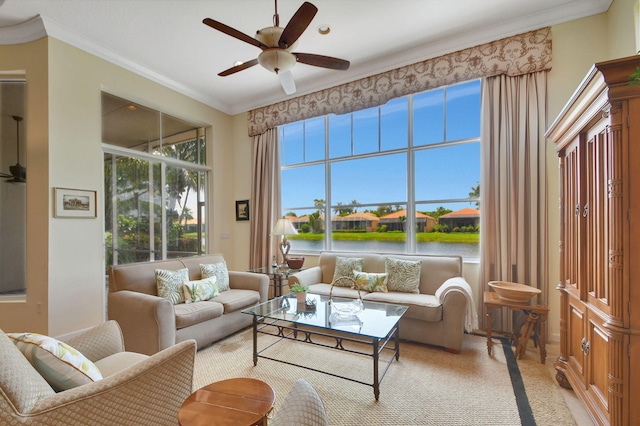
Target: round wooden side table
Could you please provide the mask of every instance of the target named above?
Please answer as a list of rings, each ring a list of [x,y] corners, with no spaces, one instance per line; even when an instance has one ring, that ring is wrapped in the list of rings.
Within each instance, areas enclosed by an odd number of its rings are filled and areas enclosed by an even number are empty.
[[[259,380],[248,378],[234,378],[213,383],[197,390],[186,399],[179,411],[179,425],[184,426],[214,425],[235,426],[245,425],[252,426],[263,426],[267,424],[267,415],[272,410],[275,400],[275,392],[269,384]]]

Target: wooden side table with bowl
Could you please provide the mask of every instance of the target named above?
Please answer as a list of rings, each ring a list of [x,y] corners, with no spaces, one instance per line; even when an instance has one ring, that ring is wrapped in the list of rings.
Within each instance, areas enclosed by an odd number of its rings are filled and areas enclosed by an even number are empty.
[[[529,338],[537,322],[540,326],[539,345],[540,357],[541,363],[545,364],[546,354],[546,324],[549,308],[534,302],[533,298],[539,294],[542,290],[523,284],[501,281],[492,281],[487,284],[495,291],[486,291],[484,294],[484,302],[486,310],[486,319],[487,349],[490,356],[492,353],[492,309],[507,307],[513,311],[522,311],[528,314],[526,323],[516,343],[515,357],[520,359],[523,357],[527,347]]]
[[[267,426],[267,417],[273,408],[275,400],[275,392],[270,385],[262,381],[250,378],[234,378],[213,383],[197,390],[187,398],[179,410],[178,417],[180,426],[196,426],[213,425],[236,426]]]

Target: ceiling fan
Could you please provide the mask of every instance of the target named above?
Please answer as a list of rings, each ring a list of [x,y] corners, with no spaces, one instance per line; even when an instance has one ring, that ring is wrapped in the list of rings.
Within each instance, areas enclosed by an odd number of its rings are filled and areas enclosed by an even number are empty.
[[[277,74],[281,84],[286,94],[293,94],[296,90],[291,68],[298,62],[319,67],[340,70],[347,70],[350,65],[349,61],[328,56],[297,52],[293,52],[299,38],[306,29],[318,11],[317,7],[307,1],[303,3],[284,28],[279,26],[279,17],[277,9],[277,0],[275,0],[275,13],[273,17],[273,26],[258,30],[254,38],[224,24],[209,18],[204,18],[203,23],[230,36],[260,48],[262,51],[257,58],[232,67],[217,74],[222,77],[227,76],[259,64],[268,70]]]
[[[17,135],[17,163],[13,166],[9,167],[10,174],[2,173],[0,171],[0,178],[7,178],[6,183],[26,183],[26,168],[19,163],[20,153],[20,138],[19,125],[23,118],[19,116],[11,116],[16,121]]]

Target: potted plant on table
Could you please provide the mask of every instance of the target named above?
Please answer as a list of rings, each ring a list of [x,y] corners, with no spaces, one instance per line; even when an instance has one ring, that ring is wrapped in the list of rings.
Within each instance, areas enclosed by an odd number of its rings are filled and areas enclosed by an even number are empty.
[[[290,287],[290,291],[296,294],[297,302],[300,303],[304,303],[306,302],[307,292],[309,290],[309,286],[300,284],[301,283],[295,283],[291,286]]]

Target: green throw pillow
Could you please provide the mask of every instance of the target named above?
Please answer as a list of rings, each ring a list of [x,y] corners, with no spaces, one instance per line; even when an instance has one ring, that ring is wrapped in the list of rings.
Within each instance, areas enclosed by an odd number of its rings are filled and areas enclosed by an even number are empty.
[[[33,333],[7,333],[7,335],[32,365],[57,393],[62,391],[103,379],[96,365],[75,349],[65,343],[44,335]]]
[[[371,292],[388,292],[386,281],[387,273],[370,273],[355,271],[353,271],[355,278],[356,288],[360,290],[365,290]]]
[[[189,303],[208,300],[218,295],[219,293],[216,283],[217,277],[213,276],[205,279],[184,283],[183,287],[185,302]]]
[[[185,303],[184,295],[182,287],[184,283],[189,281],[188,268],[178,270],[172,270],[156,269],[155,271],[158,296],[165,298],[175,304]]]
[[[387,258],[385,262],[385,270],[388,275],[386,282],[386,286],[389,291],[413,293],[419,293],[419,289],[421,269],[421,261],[411,261],[391,258]]]
[[[216,286],[220,292],[226,291],[230,289],[228,268],[225,261],[212,264],[200,264],[201,278],[203,279],[215,276],[216,278]]]
[[[355,280],[354,271],[362,271],[364,263],[364,258],[350,258],[337,256],[336,261],[335,269],[333,277],[332,282],[334,282],[339,278],[344,277],[348,277]],[[340,282],[336,283],[336,286],[343,287],[351,287],[353,283],[348,280],[343,280]]]

